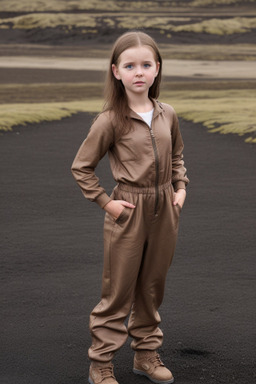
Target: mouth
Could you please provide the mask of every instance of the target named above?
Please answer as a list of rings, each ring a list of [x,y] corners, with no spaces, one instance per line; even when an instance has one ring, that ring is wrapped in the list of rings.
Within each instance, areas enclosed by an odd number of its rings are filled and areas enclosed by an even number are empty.
[[[142,81],[138,81],[133,84],[137,85],[142,85],[146,84]]]

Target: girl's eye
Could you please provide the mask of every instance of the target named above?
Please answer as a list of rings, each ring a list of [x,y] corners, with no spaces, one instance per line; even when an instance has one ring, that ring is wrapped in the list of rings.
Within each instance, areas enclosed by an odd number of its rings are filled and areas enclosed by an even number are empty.
[[[132,64],[130,64],[125,67],[128,69],[132,69],[133,65],[132,67]]]
[[[150,68],[152,66],[149,64],[144,64],[145,69],[146,68]]]

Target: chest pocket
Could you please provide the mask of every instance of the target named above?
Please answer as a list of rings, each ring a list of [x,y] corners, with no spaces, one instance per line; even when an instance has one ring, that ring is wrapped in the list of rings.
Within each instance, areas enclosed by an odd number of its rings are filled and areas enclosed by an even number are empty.
[[[132,130],[127,134],[123,136],[116,144],[114,149],[116,157],[122,162],[132,161],[136,161],[139,163],[141,163],[145,157],[150,153],[152,146],[150,134],[148,129],[146,125],[137,125],[134,130]]]
[[[115,151],[116,155],[121,162],[132,161],[136,161],[137,159],[137,149],[134,142],[133,138],[126,136],[124,136],[118,143],[115,148]]]

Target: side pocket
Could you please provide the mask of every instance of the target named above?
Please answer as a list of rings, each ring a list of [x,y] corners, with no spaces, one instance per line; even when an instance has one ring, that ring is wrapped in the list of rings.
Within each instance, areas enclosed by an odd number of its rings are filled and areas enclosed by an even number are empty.
[[[178,217],[179,216],[182,210],[182,208],[179,204],[173,205],[174,193],[175,193],[174,190],[172,183],[170,187],[170,193],[171,191],[170,195],[171,199],[171,203],[174,210],[175,211],[178,213]]]
[[[115,223],[119,225],[125,223],[128,219],[129,215],[127,210],[128,210],[125,206],[121,213],[115,221]]]
[[[176,207],[178,208],[179,212],[180,214],[182,210],[182,208],[177,202]]]

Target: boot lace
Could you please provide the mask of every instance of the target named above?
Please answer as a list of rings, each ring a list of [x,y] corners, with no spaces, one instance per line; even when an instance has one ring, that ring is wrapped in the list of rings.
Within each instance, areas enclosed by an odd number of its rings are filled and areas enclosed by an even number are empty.
[[[113,371],[113,366],[105,366],[107,367],[103,367],[99,368],[100,374],[101,372],[102,379],[111,378],[115,379]]]
[[[148,361],[149,361],[153,364],[155,368],[159,366],[164,366],[164,365],[160,358],[159,354],[157,354],[153,356],[149,358],[148,357]]]

